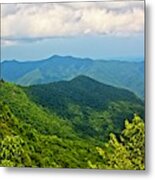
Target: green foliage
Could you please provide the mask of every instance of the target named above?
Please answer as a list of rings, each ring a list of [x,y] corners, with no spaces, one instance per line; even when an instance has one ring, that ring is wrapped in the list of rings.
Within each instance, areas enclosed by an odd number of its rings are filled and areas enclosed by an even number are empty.
[[[127,119],[125,122],[125,129],[122,133],[121,138],[122,143],[126,145],[125,146],[127,150],[130,154],[131,161],[133,165],[134,169],[142,169],[146,168],[144,167],[145,143],[145,130],[144,123],[140,117],[135,115],[135,116],[132,123],[129,123]]]
[[[36,103],[51,112],[55,112],[64,119],[71,123],[74,129],[82,138],[86,138],[91,137],[102,140],[107,140],[108,135],[110,132],[119,133],[124,127],[124,119],[127,118],[131,119],[133,117],[133,113],[137,113],[139,115],[143,117],[144,108],[143,103],[139,98],[130,91],[114,87],[100,83],[88,77],[84,76],[79,76],[74,79],[70,81],[62,81],[48,84],[44,85],[37,85],[24,88],[25,91],[30,98]]]
[[[0,166],[13,167],[38,167],[71,168],[103,168],[110,169],[112,168],[117,169],[125,167],[128,169],[139,169],[139,167],[144,168],[141,164],[144,154],[144,150],[142,146],[144,142],[143,131],[140,131],[142,127],[141,121],[137,118],[134,120],[134,124],[126,121],[126,128],[122,133],[119,141],[113,134],[111,137],[111,142],[108,146],[103,144],[108,139],[108,134],[117,132],[116,136],[120,135],[120,131],[123,127],[119,125],[119,128],[117,124],[121,118],[121,125],[124,121],[122,119],[127,117],[137,111],[143,112],[142,105],[141,103],[133,104],[129,102],[120,101],[116,102],[109,102],[106,109],[98,109],[76,103],[73,102],[71,97],[70,101],[64,100],[66,109],[62,108],[64,114],[63,116],[53,109],[49,109],[48,106],[44,106],[36,103],[24,92],[23,87],[20,87],[13,84],[0,81]],[[126,161],[121,164],[121,155],[125,160],[133,153],[131,157],[136,160],[130,162]],[[112,156],[112,152],[117,154],[117,166],[113,167],[110,163],[112,158],[113,165],[116,160]],[[106,158],[102,156],[103,148],[103,145],[106,156]],[[49,96],[50,103],[54,98]],[[47,85],[47,92],[51,90]],[[138,142],[138,137],[142,142]],[[135,109],[132,109],[132,104]],[[137,145],[135,149],[133,148]]]
[[[7,166],[12,165],[10,166],[26,167],[31,165],[31,161],[29,155],[27,154],[28,148],[24,141],[18,136],[7,136],[1,141],[0,146],[0,160],[2,161],[2,165],[6,165]]]
[[[89,163],[88,163],[91,168],[95,168],[116,169],[126,169],[143,170],[145,169],[144,162],[144,148],[145,150],[144,143],[144,137],[145,139],[144,130],[144,123],[142,119],[138,116],[136,114],[132,122],[130,124],[127,119],[125,122],[125,128],[122,132],[119,141],[114,134],[110,134],[110,138],[109,142],[104,145],[104,148],[101,148],[97,147],[97,150],[102,158],[103,158],[103,162],[101,163],[92,164],[89,160]]]
[[[94,163],[99,156],[95,150],[94,141],[88,142],[82,139],[76,134],[72,128],[72,125],[67,122],[61,118],[57,117],[54,113],[50,113],[44,110],[28,99],[28,98],[21,88],[9,83],[2,83],[1,81],[0,98],[1,99],[0,106],[0,166],[23,167],[61,167],[84,168],[88,167],[87,161],[92,159]]]

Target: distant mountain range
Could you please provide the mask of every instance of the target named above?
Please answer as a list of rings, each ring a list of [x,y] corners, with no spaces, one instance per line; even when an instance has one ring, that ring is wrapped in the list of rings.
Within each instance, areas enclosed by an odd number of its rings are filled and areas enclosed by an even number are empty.
[[[131,62],[111,60],[94,60],[87,58],[81,59],[83,58],[77,58],[69,56],[64,57],[55,55],[50,58],[38,61],[33,61],[20,62],[15,60],[2,62],[1,66],[2,70],[2,78],[7,81],[14,82],[17,84],[23,85],[25,86],[39,84],[44,84],[59,81],[66,80],[70,80],[80,75],[84,75],[92,78],[100,82],[111,85],[128,89],[132,91],[137,95],[143,99],[144,97],[144,61],[138,62]]]

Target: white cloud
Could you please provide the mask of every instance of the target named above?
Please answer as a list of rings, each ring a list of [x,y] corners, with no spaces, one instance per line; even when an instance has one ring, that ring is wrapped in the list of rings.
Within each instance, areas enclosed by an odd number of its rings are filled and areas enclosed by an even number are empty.
[[[125,35],[138,33],[144,31],[144,3],[140,1],[135,2],[131,1],[132,2],[102,2],[94,3],[96,2],[66,3],[55,3],[33,4],[2,4],[1,21],[1,34],[3,42],[5,41],[9,42],[14,40],[27,39],[40,39],[56,37],[67,36],[72,36],[89,34],[92,35],[98,34],[101,35],[107,34],[120,35]]]
[[[1,45],[6,47],[7,46],[13,46],[18,44],[18,42],[14,40],[12,41],[13,40],[8,40],[4,39],[6,40],[1,40]]]

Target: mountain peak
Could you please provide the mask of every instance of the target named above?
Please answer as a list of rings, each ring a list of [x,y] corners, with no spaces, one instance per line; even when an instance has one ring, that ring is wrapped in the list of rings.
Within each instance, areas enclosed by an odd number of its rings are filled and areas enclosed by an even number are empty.
[[[3,63],[18,63],[20,62],[15,59],[11,59],[13,60],[4,60]]]
[[[99,82],[97,81],[92,78],[85,75],[81,75],[83,74],[80,75],[76,77],[71,80],[72,82],[75,81],[90,81]]]
[[[82,61],[87,61],[91,62],[94,60],[90,58],[85,57],[87,58],[77,57],[76,57],[69,55],[63,56],[55,54],[56,55],[53,55],[46,59],[49,60],[59,59],[58,60],[60,59],[67,60],[72,60],[77,61],[75,60]]]
[[[50,56],[48,59],[62,59],[62,58],[66,59],[71,58],[75,58],[71,56],[63,56],[55,54],[55,55]]]

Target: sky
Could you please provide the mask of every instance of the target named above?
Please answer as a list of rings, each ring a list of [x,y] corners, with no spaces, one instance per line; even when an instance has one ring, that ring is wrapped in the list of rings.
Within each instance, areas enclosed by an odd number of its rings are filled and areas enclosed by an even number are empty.
[[[79,57],[87,57],[95,59],[114,59],[123,58],[129,60],[129,59],[140,58],[140,59],[144,57],[144,1],[116,1],[114,2],[95,2],[61,3],[55,3],[11,4],[2,4],[1,9],[1,60],[15,59],[23,61],[28,60],[36,60],[46,58],[56,54],[65,56],[68,55]]]

